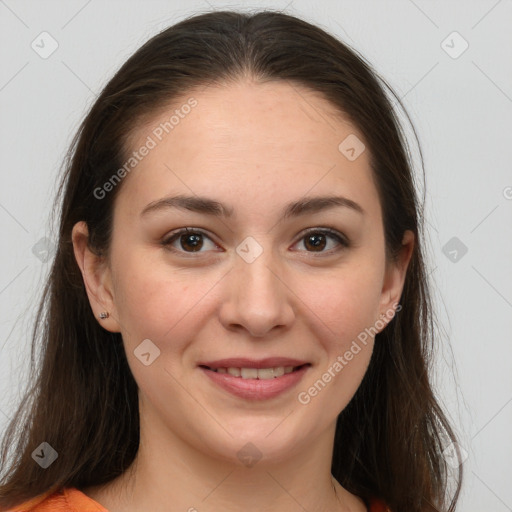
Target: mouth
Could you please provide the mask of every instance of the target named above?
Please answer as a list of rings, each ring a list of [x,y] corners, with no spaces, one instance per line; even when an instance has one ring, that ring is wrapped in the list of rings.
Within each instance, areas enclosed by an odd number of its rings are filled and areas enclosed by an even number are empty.
[[[208,378],[208,382],[214,383],[216,388],[224,390],[237,397],[247,400],[264,400],[274,398],[298,385],[312,364],[307,362],[282,358],[269,358],[259,361],[244,359],[227,359],[209,363],[205,362],[198,364],[198,368]]]
[[[234,377],[238,377],[244,379],[249,379],[268,380],[273,379],[298,371],[307,366],[311,366],[311,363],[306,363],[296,366],[280,366],[264,368],[246,367],[219,367],[215,368],[204,365],[198,365],[203,369],[212,371],[221,374],[226,374]]]

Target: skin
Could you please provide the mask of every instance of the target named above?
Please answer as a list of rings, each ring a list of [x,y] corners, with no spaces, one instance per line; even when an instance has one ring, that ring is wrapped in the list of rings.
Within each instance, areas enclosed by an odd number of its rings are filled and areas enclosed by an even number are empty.
[[[100,260],[87,247],[87,226],[82,222],[73,227],[72,240],[94,315],[107,310],[111,317],[99,321],[108,331],[121,332],[130,366],[139,387],[141,442],[135,465],[110,484],[82,490],[112,512],[181,510],[214,511],[366,511],[363,501],[332,479],[330,469],[336,418],[355,393],[367,369],[375,340],[371,336],[364,347],[306,406],[298,402],[297,394],[313,385],[364,330],[372,326],[399,301],[414,243],[413,233],[405,232],[401,255],[396,263],[386,262],[381,207],[370,169],[368,147],[355,161],[349,161],[337,148],[350,133],[364,141],[364,137],[353,125],[335,113],[330,103],[311,91],[283,82],[256,83],[246,79],[220,87],[209,86],[192,94],[199,104],[125,177],[115,203],[112,245],[108,260]],[[312,363],[299,385],[270,400],[256,401],[234,397],[211,382],[196,365],[201,361],[232,357],[260,358],[283,355]],[[170,209],[139,216],[150,202],[179,193],[211,197],[234,208],[234,218],[222,219],[190,211]],[[364,215],[342,206],[280,221],[282,206],[305,196],[345,195],[363,207]],[[160,243],[172,232],[185,227],[205,230],[201,252],[192,252],[189,245],[174,241],[175,254]],[[350,239],[349,249],[328,236],[317,253],[305,236],[304,229],[330,226]],[[136,130],[130,140],[131,151],[140,147],[154,128],[185,101],[191,94]],[[146,367],[133,353],[143,339],[150,339],[161,350],[160,356]],[[249,264],[236,253],[237,246],[250,235],[262,246],[263,253]],[[243,465],[236,453],[249,442],[256,446],[262,458],[251,468]]]

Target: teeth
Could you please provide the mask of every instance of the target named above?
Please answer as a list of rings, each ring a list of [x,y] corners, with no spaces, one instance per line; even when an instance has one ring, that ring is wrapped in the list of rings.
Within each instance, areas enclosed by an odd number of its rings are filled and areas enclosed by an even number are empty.
[[[230,375],[237,377],[240,377],[241,375],[241,369],[239,368],[228,368],[227,371]]]
[[[254,379],[258,378],[258,376],[259,370],[255,368],[242,368],[240,369],[241,375],[241,377],[245,379]]]
[[[236,368],[232,367],[228,368],[218,368],[212,371],[224,374],[228,374],[236,377],[240,377],[246,379],[255,379],[266,380],[278,377],[287,374],[292,373],[294,366],[289,366],[285,367],[281,366],[282,367],[266,368],[259,369],[253,368]]]
[[[274,371],[277,369],[271,368],[267,368],[265,369],[255,369],[255,373],[256,373],[258,378],[264,380],[273,378],[275,374]],[[242,372],[242,377],[245,377],[243,370]]]

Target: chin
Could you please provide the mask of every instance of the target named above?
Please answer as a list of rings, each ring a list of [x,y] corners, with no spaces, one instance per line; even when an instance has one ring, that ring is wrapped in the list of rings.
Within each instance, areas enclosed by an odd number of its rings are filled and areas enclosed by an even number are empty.
[[[288,419],[284,414],[279,419],[274,418],[263,420],[259,422],[253,418],[249,420],[240,420],[230,424],[228,430],[233,436],[225,435],[217,444],[211,437],[208,442],[210,450],[214,451],[225,460],[233,463],[242,464],[248,467],[257,463],[260,467],[265,464],[269,465],[279,463],[291,457],[299,451],[304,444],[312,442],[306,436],[305,425],[295,427],[292,418],[293,412]]]

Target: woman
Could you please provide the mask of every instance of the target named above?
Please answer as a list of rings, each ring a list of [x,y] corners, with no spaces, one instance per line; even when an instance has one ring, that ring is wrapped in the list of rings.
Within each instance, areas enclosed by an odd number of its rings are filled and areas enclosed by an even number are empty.
[[[455,495],[448,496],[448,474],[442,451],[456,439],[431,389],[429,373],[433,331],[432,312],[421,243],[421,217],[404,135],[377,75],[353,50],[317,27],[289,15],[269,11],[252,14],[217,12],[190,17],[152,38],[124,64],[97,99],[76,136],[59,192],[63,193],[58,249],[40,309],[34,339],[41,332],[45,348],[39,377],[27,397],[29,417],[12,423],[4,441],[3,463],[18,421],[24,426],[13,461],[0,489],[0,508],[19,510],[92,510],[113,512],[147,510],[383,511],[412,512],[455,509],[462,474],[457,475]]]

